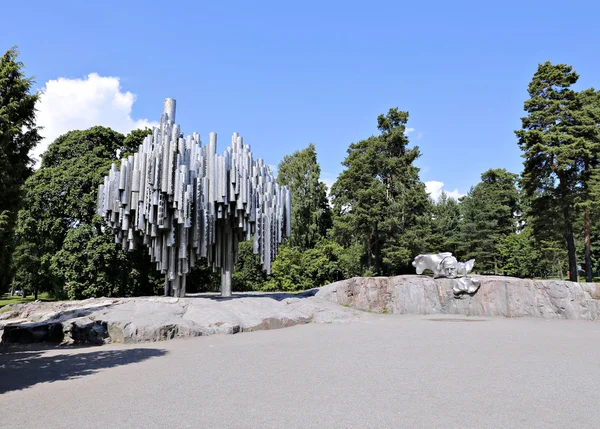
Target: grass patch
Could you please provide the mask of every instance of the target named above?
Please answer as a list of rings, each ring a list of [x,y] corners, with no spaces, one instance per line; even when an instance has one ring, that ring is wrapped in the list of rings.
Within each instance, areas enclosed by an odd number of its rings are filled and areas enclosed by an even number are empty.
[[[35,300],[33,296],[22,297],[18,296],[7,296],[0,298],[0,312],[9,311],[5,307],[8,305],[25,303],[32,302]],[[51,298],[48,293],[39,293],[38,296],[38,300],[43,301],[55,301],[55,299]]]
[[[559,277],[535,277],[532,279],[537,280],[559,280],[560,282],[561,278]],[[586,281],[585,277],[584,276],[580,276],[578,280],[579,283],[585,283]],[[593,277],[593,283],[600,283],[600,277]],[[570,281],[569,280],[568,276],[561,280],[568,281]]]

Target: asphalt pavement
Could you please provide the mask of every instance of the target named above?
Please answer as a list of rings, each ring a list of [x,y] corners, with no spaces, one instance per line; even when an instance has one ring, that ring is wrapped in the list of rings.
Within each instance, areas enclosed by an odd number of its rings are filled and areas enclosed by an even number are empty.
[[[284,329],[141,344],[80,348],[34,347],[0,348],[0,428],[167,428],[461,428],[600,428],[600,322],[460,317],[381,315],[370,321],[323,325],[311,324]]]

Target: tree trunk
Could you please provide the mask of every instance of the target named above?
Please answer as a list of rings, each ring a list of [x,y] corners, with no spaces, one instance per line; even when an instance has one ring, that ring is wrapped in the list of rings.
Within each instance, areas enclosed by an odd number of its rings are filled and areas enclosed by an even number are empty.
[[[559,186],[560,186],[563,208],[564,224],[565,226],[564,235],[567,247],[568,255],[569,277],[569,281],[578,282],[578,276],[576,252],[572,222],[571,220],[570,201],[568,189],[565,179],[562,174],[557,173],[559,178]]]
[[[371,246],[371,233],[369,229],[367,236],[367,247],[368,265],[368,269],[370,270],[372,265]]]
[[[588,207],[585,212],[584,223],[585,247],[585,272],[586,282],[593,282],[592,270],[591,249],[591,238],[590,215],[590,211]]]
[[[576,251],[573,231],[570,222],[567,222],[567,225],[565,233],[565,237],[567,246],[568,256],[569,276],[569,280],[573,282],[578,282],[578,273],[577,264]]]
[[[37,286],[34,290],[34,300],[37,300],[38,298],[38,290]]]
[[[561,281],[564,281],[564,275],[562,269],[562,261],[560,261],[558,265],[558,271]]]
[[[382,274],[381,273],[381,256],[379,239],[378,230],[375,226],[374,243],[373,243],[375,250],[375,273],[378,275]]]

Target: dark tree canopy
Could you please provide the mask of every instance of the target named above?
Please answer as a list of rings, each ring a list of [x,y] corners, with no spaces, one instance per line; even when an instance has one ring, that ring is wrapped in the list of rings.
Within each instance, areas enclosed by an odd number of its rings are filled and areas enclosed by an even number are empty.
[[[35,124],[35,104],[38,99],[38,95],[29,93],[34,82],[33,78],[25,76],[23,63],[16,60],[20,52],[15,48],[11,48],[0,59],[0,266],[4,267],[0,272],[0,292],[7,289],[11,278],[10,261],[13,244],[13,231],[21,198],[21,188],[25,181],[32,173],[33,160],[29,156],[30,151],[34,148],[41,139],[38,128]]]
[[[433,253],[444,252],[450,252],[457,256],[459,255],[459,239],[458,234],[461,224],[461,216],[459,203],[456,199],[449,197],[443,190],[438,200],[434,204],[432,210],[431,229],[431,233],[429,237],[429,251]]]
[[[292,233],[289,241],[290,245],[305,249],[314,247],[318,240],[325,236],[331,225],[331,214],[327,197],[327,190],[325,184],[320,181],[320,167],[317,161],[317,155],[314,145],[310,144],[307,148],[284,157],[278,167],[278,173],[277,180],[280,185],[288,186],[292,195]]]
[[[334,224],[334,236],[344,245],[348,247],[358,241],[364,245],[365,259],[368,269],[377,274],[401,272],[407,268],[415,254],[424,249],[429,225],[428,215],[431,207],[424,185],[419,178],[419,170],[413,163],[420,156],[418,147],[408,148],[408,139],[405,134],[408,114],[392,107],[387,114],[378,116],[378,128],[381,134],[350,145],[347,156],[343,163],[346,168],[339,176],[331,191],[336,216]]]
[[[21,286],[34,285],[34,290],[64,290],[73,298],[108,295],[152,294],[157,280],[148,259],[141,249],[128,255],[123,253],[102,225],[96,214],[97,189],[112,163],[116,161],[118,151],[125,151],[138,146],[141,134],[136,132],[127,145],[125,136],[108,128],[97,126],[86,130],[71,131],[57,138],[43,155],[41,168],[26,182],[23,208],[19,214],[17,236],[19,245],[16,250],[16,282]]]
[[[522,129],[515,131],[525,160],[521,183],[527,197],[531,215],[535,218],[532,223],[534,234],[540,237],[550,232],[545,226],[551,214],[554,230],[561,234],[567,248],[570,278],[573,282],[577,280],[577,261],[574,226],[577,218],[577,206],[586,208],[589,223],[589,188],[588,184],[598,158],[598,94],[592,89],[578,93],[570,88],[580,77],[570,66],[563,64],[554,65],[547,62],[539,65],[528,88],[530,98],[524,105],[527,116],[522,118]]]
[[[460,254],[465,259],[476,258],[477,272],[498,273],[500,260],[499,256],[499,246],[505,237],[517,231],[519,207],[519,195],[516,185],[517,175],[508,172],[504,169],[491,169],[482,174],[480,183],[471,189],[467,196],[462,198],[461,207],[462,220],[459,241]]]

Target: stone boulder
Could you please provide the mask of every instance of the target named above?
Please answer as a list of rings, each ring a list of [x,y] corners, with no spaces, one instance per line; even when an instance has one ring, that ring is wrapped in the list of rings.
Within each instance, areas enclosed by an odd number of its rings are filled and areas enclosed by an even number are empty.
[[[405,275],[392,277],[354,278],[337,282],[323,287],[318,290],[316,297],[364,311],[409,314],[468,314],[477,316],[528,317],[556,319],[600,320],[600,285],[592,283],[577,283],[566,281],[544,280],[534,280],[497,276],[471,276],[479,282],[479,287],[474,294],[465,293],[457,296],[456,291],[464,290],[464,285],[460,284],[461,279],[440,278],[436,279],[421,275]]]
[[[102,344],[106,342],[127,343],[147,342],[217,334],[230,334],[288,327],[308,323],[335,323],[366,319],[371,316],[360,311],[340,306],[324,299],[315,297],[315,290],[300,294],[237,294],[230,298],[222,298],[212,295],[203,295],[185,298],[149,297],[114,299],[99,299],[54,303],[32,303],[13,306],[0,321],[0,339],[3,344],[18,343],[47,342],[66,344]]]

